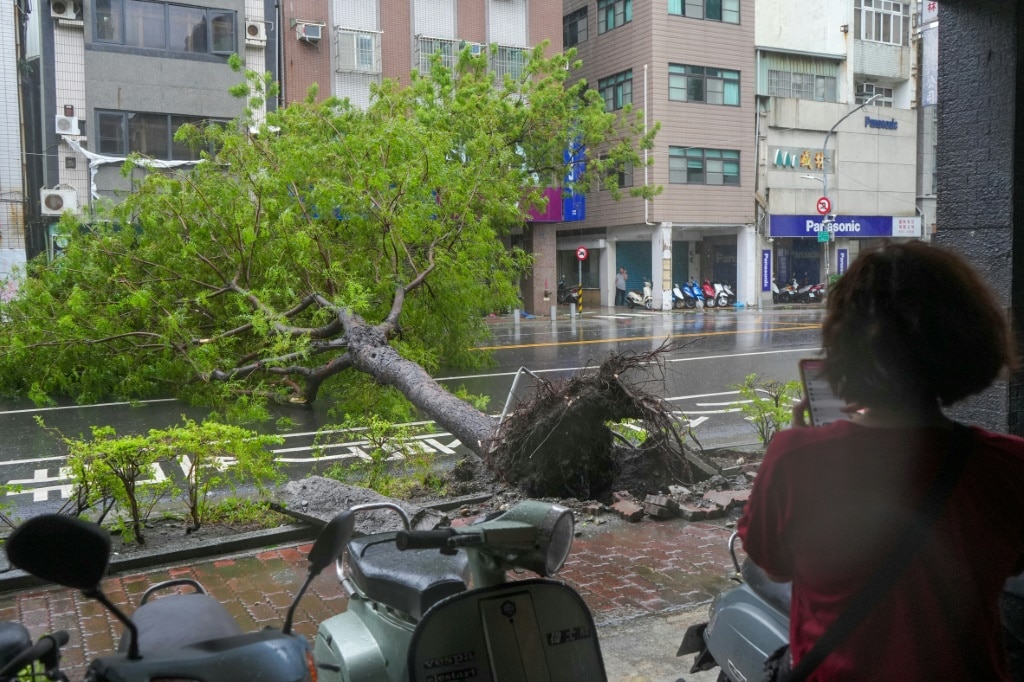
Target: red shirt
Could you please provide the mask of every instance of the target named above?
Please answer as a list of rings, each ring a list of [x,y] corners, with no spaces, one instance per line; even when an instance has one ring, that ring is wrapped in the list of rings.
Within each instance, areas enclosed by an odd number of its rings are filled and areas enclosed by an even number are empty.
[[[873,428],[842,421],[824,427],[792,429],[777,434],[769,446],[738,529],[748,556],[771,575],[793,579],[790,636],[794,662],[804,656],[891,551],[936,478],[940,456],[951,447],[952,432],[948,429]],[[972,428],[973,442],[969,460],[928,539],[871,614],[817,669],[809,680],[1009,680],[1001,638],[997,601],[1006,578],[1024,568],[1024,439]]]

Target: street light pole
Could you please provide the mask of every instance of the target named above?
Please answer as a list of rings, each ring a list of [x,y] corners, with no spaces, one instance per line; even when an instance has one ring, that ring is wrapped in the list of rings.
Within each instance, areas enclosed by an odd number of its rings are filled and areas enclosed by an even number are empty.
[[[824,198],[829,199],[827,172],[827,147],[829,139],[833,134],[836,128],[845,120],[856,112],[872,103],[882,95],[877,94],[872,96],[837,120],[825,135],[822,148],[822,176],[821,180],[823,187],[823,194]],[[825,242],[825,276],[826,284],[828,283],[831,257],[831,236],[829,241]],[[822,219],[822,229],[827,230],[831,223],[827,215]]]

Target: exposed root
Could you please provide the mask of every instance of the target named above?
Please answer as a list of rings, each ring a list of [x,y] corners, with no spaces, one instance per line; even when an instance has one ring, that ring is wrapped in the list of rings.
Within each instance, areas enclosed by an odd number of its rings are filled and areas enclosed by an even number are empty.
[[[696,481],[715,473],[717,469],[702,457],[702,449],[687,427],[681,424],[663,399],[645,390],[646,385],[664,380],[663,354],[679,346],[666,343],[657,349],[646,353],[625,352],[612,355],[596,369],[587,368],[568,380],[555,383],[541,380],[533,399],[518,406],[499,427],[496,440],[498,445],[488,458],[488,464],[507,483],[532,496],[600,499],[614,489],[625,464],[634,477],[639,466],[655,486]],[[614,433],[608,424],[635,419],[648,436],[638,446]],[[693,440],[699,453],[685,444],[687,436]],[[629,447],[622,458],[624,441]]]

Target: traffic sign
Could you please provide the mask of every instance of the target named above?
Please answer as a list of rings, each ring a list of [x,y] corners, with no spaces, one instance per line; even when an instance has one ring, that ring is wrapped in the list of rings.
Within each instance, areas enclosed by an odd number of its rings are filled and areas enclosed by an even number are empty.
[[[817,200],[816,208],[819,214],[824,215],[830,212],[832,207],[830,199],[827,197],[822,197]]]
[[[581,262],[586,260],[588,256],[588,251],[586,247],[580,246],[576,251],[577,260],[581,261]]]

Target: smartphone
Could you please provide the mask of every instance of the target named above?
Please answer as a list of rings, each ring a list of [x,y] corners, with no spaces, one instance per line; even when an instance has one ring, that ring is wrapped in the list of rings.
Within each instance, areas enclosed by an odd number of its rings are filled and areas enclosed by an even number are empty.
[[[823,373],[824,360],[818,359],[800,359],[799,364],[799,369],[805,393],[809,403],[810,422],[812,426],[822,426],[843,419],[849,419],[849,415],[841,410],[847,404],[842,399],[835,395]]]

